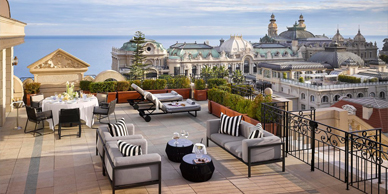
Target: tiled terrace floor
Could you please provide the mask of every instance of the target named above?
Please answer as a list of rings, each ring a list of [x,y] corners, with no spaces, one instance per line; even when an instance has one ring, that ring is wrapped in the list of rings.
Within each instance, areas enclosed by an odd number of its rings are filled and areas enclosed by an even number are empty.
[[[151,122],[146,122],[127,104],[121,104],[116,107],[116,113],[118,118],[124,117],[127,122],[135,123],[136,133],[141,134],[148,140],[149,152],[159,153],[162,157],[162,193],[169,193],[299,193],[358,193],[357,189],[351,188],[348,192],[344,183],[319,171],[311,172],[309,166],[290,156],[286,158],[286,172],[281,172],[280,164],[272,164],[253,167],[252,178],[247,178],[247,166],[229,154],[213,144],[208,149],[208,153],[213,159],[216,169],[211,180],[203,183],[194,183],[187,181],[181,176],[178,163],[171,162],[167,158],[164,150],[167,141],[171,139],[172,133],[184,129],[190,132],[189,139],[195,142],[199,142],[201,138],[205,138],[205,132],[206,120],[216,118],[207,113],[207,102],[200,102],[202,109],[195,118],[185,113],[153,116]],[[16,111],[12,111],[9,116],[5,125],[0,128],[0,193],[111,193],[111,188],[107,177],[102,176],[101,169],[101,159],[95,155],[95,130],[82,125],[82,137],[70,136],[63,137],[59,140],[57,134],[46,128],[42,136],[33,137],[32,134],[24,134],[22,130],[12,130],[16,123]],[[157,185],[148,186],[116,191],[118,193],[157,193]],[[26,119],[25,109],[20,109],[20,125],[24,127]],[[77,129],[64,130],[62,134],[76,134]],[[32,129],[32,124],[27,128]],[[93,126],[98,127],[98,123]]]

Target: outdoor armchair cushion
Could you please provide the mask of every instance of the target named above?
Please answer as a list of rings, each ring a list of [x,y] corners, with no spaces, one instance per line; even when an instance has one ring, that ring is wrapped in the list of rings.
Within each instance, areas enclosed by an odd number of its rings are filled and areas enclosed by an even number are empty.
[[[117,140],[121,140],[138,139],[143,139],[143,136],[140,134],[136,134],[135,136],[135,128],[133,124],[129,123],[125,124],[127,125],[128,134],[127,136],[123,136],[113,137],[110,133],[108,127],[108,125],[100,125],[100,126],[97,130],[97,149],[101,157],[103,154],[104,149],[103,147],[106,142],[112,141],[116,142]],[[101,135],[101,139],[100,137]]]
[[[279,145],[275,145],[273,146],[266,147],[260,148],[256,148],[252,150],[251,151],[251,162],[267,161],[270,160],[277,159],[281,158],[281,146]],[[263,145],[268,145],[277,143],[281,143],[281,139],[279,137],[275,136],[270,136],[268,137],[259,138],[253,139],[244,139],[242,142],[242,158],[244,162],[248,162],[248,147],[250,146]]]
[[[159,167],[157,163],[150,165],[133,168],[116,169],[114,177],[112,177],[113,173],[113,168],[109,161],[108,156],[110,156],[114,167],[120,167],[128,165],[132,165],[143,164],[153,162],[161,162],[161,156],[155,153],[147,154],[147,141],[144,139],[135,139],[133,140],[128,140],[128,143],[139,145],[141,145],[143,149],[143,155],[136,156],[130,157],[123,157],[117,146],[117,142],[109,142],[105,145],[108,152],[105,156],[104,160],[109,177],[115,179],[115,186],[124,185],[142,182],[153,181],[158,180]]]

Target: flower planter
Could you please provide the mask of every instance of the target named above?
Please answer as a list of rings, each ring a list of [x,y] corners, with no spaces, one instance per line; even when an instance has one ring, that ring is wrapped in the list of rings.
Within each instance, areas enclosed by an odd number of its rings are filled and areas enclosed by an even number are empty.
[[[25,94],[25,101],[24,101],[26,105],[31,106],[30,97],[31,96],[37,95],[35,94]]]
[[[179,89],[167,89],[167,92],[171,92],[173,90],[177,92],[178,94],[182,95],[183,99],[187,99],[190,98],[190,94],[191,90],[190,88],[183,88]]]
[[[257,120],[252,118],[245,114],[243,116],[244,121],[245,121],[254,125],[259,124],[257,123],[261,123]]]
[[[108,92],[108,97],[107,102],[109,103],[117,98],[117,92]]]
[[[209,101],[211,102],[211,113],[216,116],[219,117],[220,117],[221,110],[221,106],[223,105],[217,103],[213,101]]]
[[[139,93],[136,91],[118,91],[117,93],[118,99],[118,103],[125,103],[129,102],[126,100],[131,99],[139,99],[141,97]]]
[[[193,90],[194,92],[194,99],[197,101],[203,101],[207,100],[207,90]]]

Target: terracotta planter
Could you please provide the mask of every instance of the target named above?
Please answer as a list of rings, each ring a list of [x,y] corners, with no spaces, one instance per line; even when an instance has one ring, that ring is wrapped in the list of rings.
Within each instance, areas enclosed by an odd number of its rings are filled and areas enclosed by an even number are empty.
[[[139,93],[136,91],[118,91],[117,93],[118,103],[125,103],[129,102],[126,100],[131,99],[137,99],[141,97]]]
[[[223,105],[217,103],[213,101],[211,101],[211,104],[212,114],[218,117],[220,117],[221,110],[221,106]]]
[[[190,88],[183,88],[179,89],[167,89],[167,92],[171,92],[173,90],[177,92],[178,94],[182,95],[183,99],[187,99],[190,98],[190,94],[191,90]]]
[[[244,121],[245,121],[254,125],[258,124],[256,123],[261,123],[257,120],[252,118],[245,114],[243,116]]]
[[[212,111],[212,105],[211,107],[212,103],[211,102],[213,101],[209,100],[208,101],[208,113],[210,113],[211,115]]]
[[[27,106],[31,106],[30,97],[31,96],[37,95],[35,94],[25,94],[25,100],[24,101]]]
[[[108,92],[108,97],[107,101],[108,103],[116,99],[117,97],[117,92]]]
[[[207,91],[205,90],[194,90],[194,99],[197,101],[203,101],[207,100]]]

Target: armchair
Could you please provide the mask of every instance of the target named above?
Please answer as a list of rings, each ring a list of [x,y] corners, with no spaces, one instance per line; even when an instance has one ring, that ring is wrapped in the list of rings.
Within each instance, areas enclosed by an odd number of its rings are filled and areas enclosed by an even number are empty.
[[[36,108],[38,112],[41,112],[42,110],[42,101],[44,100],[44,96],[45,95],[42,94],[38,95],[30,96],[31,107],[35,108],[35,110]]]
[[[143,155],[126,157],[123,157],[121,153],[118,148],[116,141],[111,141],[106,144],[105,148],[105,153],[103,157],[103,162],[105,167],[103,170],[103,174],[107,173],[110,181],[111,182],[112,192],[114,194],[115,190],[132,187],[155,184],[159,184],[159,193],[161,193],[161,155],[154,153],[148,154],[147,145],[147,141],[144,139],[135,139],[131,140],[126,140],[126,142],[132,144],[137,145],[141,145]]]

